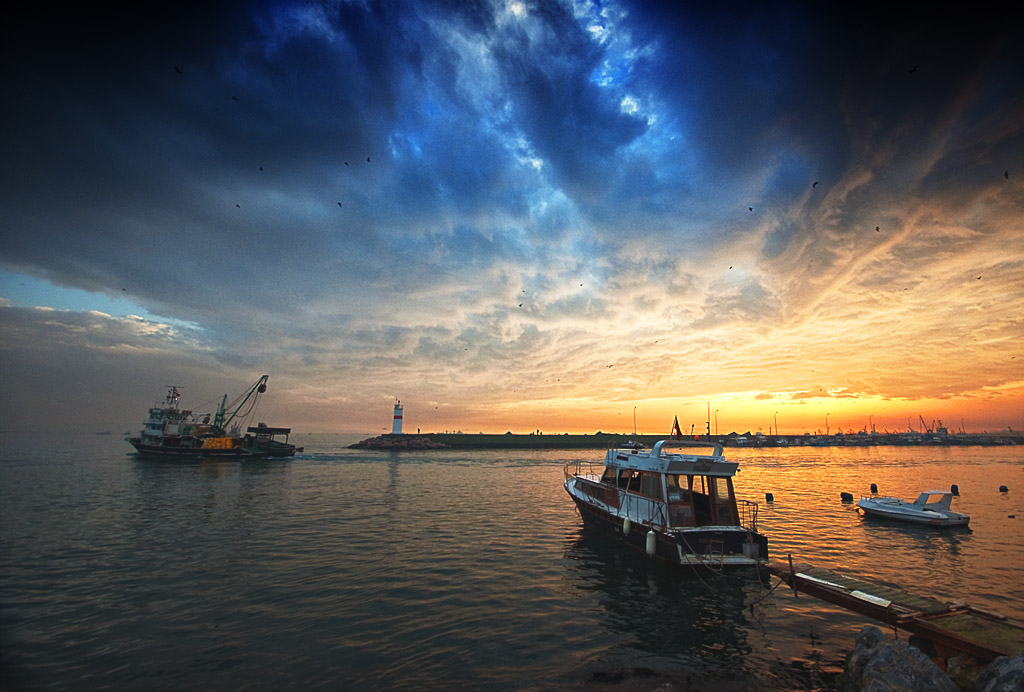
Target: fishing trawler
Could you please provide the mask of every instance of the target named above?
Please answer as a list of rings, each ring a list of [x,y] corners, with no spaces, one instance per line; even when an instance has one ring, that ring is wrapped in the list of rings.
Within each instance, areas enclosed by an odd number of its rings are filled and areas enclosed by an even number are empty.
[[[565,489],[575,503],[585,525],[592,526],[647,553],[675,564],[712,567],[757,565],[768,560],[768,539],[757,531],[757,503],[735,498],[733,479],[739,464],[724,460],[720,444],[665,439],[648,449],[638,444],[625,448],[607,450],[603,467],[591,462],[572,462],[565,467]]]
[[[201,422],[191,411],[179,408],[180,393],[178,386],[171,386],[162,405],[151,408],[143,429],[138,436],[125,438],[141,456],[187,458],[211,457],[244,458],[288,457],[295,455],[296,447],[287,441],[291,428],[270,427],[262,423],[247,428],[246,434],[242,437],[237,421],[243,420],[254,411],[260,396],[266,392],[269,375],[263,375],[249,390],[229,405],[225,394],[212,419],[208,413]]]

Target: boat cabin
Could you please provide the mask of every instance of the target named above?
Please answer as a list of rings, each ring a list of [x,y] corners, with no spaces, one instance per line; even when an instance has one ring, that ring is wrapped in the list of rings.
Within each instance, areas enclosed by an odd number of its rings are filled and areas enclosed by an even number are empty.
[[[631,449],[608,450],[600,483],[606,487],[612,486],[626,493],[626,503],[635,504],[641,515],[646,514],[644,505],[649,505],[652,514],[649,518],[667,527],[733,526],[742,524],[732,480],[739,464],[722,460],[722,445],[715,445],[712,454],[682,453],[665,452],[664,446],[691,446],[691,443],[662,440],[655,444],[653,450]]]

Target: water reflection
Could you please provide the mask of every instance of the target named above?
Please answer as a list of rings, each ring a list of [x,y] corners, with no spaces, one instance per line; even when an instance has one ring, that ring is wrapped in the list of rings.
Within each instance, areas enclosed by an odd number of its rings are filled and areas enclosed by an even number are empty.
[[[566,542],[570,585],[577,590],[594,595],[605,614],[603,625],[613,634],[644,654],[673,658],[682,668],[703,678],[718,674],[735,673],[744,663],[752,648],[748,641],[748,632],[756,626],[748,618],[751,604],[766,588],[755,572],[747,570],[722,573],[684,569],[651,560],[590,529],[584,529]]]

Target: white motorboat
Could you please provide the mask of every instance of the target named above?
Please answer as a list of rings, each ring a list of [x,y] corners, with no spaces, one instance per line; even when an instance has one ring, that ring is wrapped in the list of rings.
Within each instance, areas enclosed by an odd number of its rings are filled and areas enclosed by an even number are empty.
[[[925,525],[941,527],[954,526],[966,526],[969,522],[969,515],[951,510],[952,493],[947,491],[925,491],[913,502],[891,497],[863,496],[856,505],[865,515]]]
[[[768,560],[768,540],[756,530],[757,503],[736,499],[732,481],[739,464],[724,460],[720,444],[660,440],[650,449],[637,444],[629,448],[607,450],[603,465],[575,462],[566,466],[564,487],[575,503],[585,524],[595,527],[628,544],[676,564],[714,567],[729,566],[753,566]],[[683,450],[668,452],[669,446],[688,447]]]

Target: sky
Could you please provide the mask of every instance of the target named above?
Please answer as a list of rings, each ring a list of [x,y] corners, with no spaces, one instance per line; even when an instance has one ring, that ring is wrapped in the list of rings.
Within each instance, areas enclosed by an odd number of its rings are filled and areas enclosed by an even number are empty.
[[[981,10],[879,15],[862,4],[462,1],[341,2],[139,3],[113,9],[57,3],[15,10],[4,23],[0,201],[0,431],[136,431],[169,384],[181,387],[183,407],[199,410],[270,375],[260,412],[267,423],[305,432],[378,433],[389,429],[395,399],[405,406],[405,431],[521,432],[669,431],[674,416],[687,431],[804,433],[933,427],[979,432],[1024,428],[1024,43],[1012,22]]]

